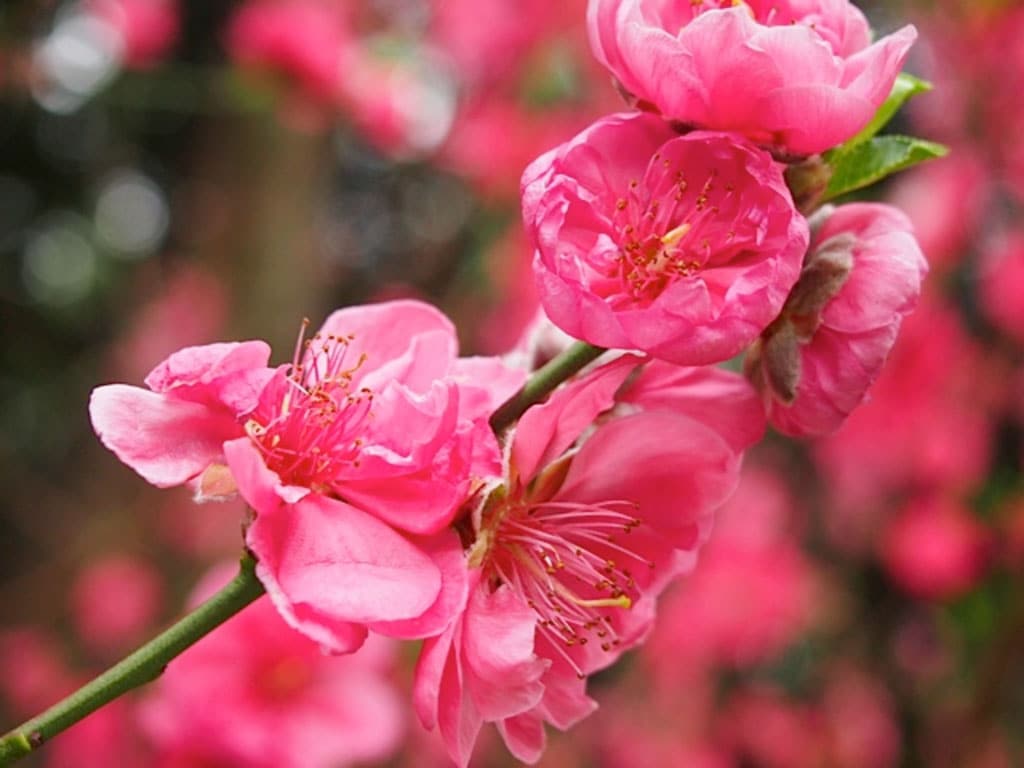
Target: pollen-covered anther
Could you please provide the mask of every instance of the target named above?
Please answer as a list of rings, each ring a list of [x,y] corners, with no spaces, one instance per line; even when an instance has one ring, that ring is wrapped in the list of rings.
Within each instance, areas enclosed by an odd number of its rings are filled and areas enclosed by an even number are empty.
[[[635,503],[612,501],[596,504],[551,501],[532,504],[521,500],[506,505],[496,517],[496,527],[484,567],[489,569],[491,578],[512,588],[538,616],[537,627],[558,647],[570,648],[583,645],[590,634],[612,649],[618,637],[606,609],[628,610],[639,597],[638,585],[629,570],[621,565],[622,561],[649,562],[627,547],[606,541],[609,530],[631,530],[641,524],[634,515]],[[576,669],[576,664],[569,655],[566,660]]]
[[[374,393],[365,387],[352,392],[354,377],[366,360],[365,352],[353,362],[348,355],[353,336],[332,334],[303,339],[309,321],[304,321],[297,340],[293,360],[284,377],[269,386],[278,388],[280,397],[270,399],[245,425],[246,433],[262,453],[268,467],[279,474],[284,482],[329,490],[343,466],[358,466],[366,422],[370,413]]]

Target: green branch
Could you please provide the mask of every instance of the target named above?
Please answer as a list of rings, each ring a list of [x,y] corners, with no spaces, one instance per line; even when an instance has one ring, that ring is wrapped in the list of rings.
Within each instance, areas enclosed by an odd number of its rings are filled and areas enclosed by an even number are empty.
[[[520,391],[498,408],[490,419],[490,425],[494,432],[499,434],[513,424],[531,406],[541,401],[560,384],[568,379],[605,352],[604,348],[592,346],[583,342],[576,342],[563,352],[533,374]]]
[[[0,766],[6,766],[27,755],[58,734],[116,698],[159,677],[168,663],[204,636],[246,607],[265,592],[254,571],[255,561],[247,554],[242,557],[239,572],[231,582],[198,608],[151,641],[81,688],[40,715],[26,722],[0,739]]]
[[[159,677],[170,661],[262,595],[265,590],[255,575],[255,561],[247,554],[242,557],[239,572],[231,582],[206,602],[157,637],[51,708],[0,738],[0,767],[8,765],[32,752],[49,740],[114,699]],[[577,342],[533,374],[520,391],[500,407],[492,416],[490,424],[496,433],[504,431],[531,406],[541,401],[558,386],[604,353],[604,349]]]

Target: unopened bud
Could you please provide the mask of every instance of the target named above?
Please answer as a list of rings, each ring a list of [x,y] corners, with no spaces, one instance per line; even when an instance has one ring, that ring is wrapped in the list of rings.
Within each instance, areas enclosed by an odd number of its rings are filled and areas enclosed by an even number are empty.
[[[816,318],[831,299],[836,296],[849,277],[854,265],[853,251],[857,244],[857,238],[850,233],[842,233],[826,241],[812,251],[807,258],[799,279],[788,298],[784,313],[794,316],[808,316]]]
[[[764,379],[774,397],[788,406],[795,400],[801,374],[800,342],[795,327],[790,321],[782,320],[763,337],[761,351],[761,363]]]

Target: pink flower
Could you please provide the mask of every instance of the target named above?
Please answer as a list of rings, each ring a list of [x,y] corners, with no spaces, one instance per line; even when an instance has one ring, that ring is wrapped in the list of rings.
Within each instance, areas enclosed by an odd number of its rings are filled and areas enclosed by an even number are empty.
[[[383,56],[364,41],[352,49],[345,62],[344,76],[340,83],[340,103],[354,124],[368,140],[381,150],[396,155],[412,155],[432,152],[445,140],[452,125],[456,107],[456,89],[449,75],[427,48],[412,46],[400,59],[393,54]]]
[[[133,698],[120,698],[93,712],[54,739],[41,754],[45,768],[106,768],[115,764],[119,768],[150,768],[153,764],[134,719],[135,711]],[[81,679],[78,684],[84,684],[87,679]]]
[[[359,647],[369,625],[384,633],[405,637],[422,636],[444,628],[466,593],[459,537],[446,527],[470,491],[474,476],[491,475],[500,465],[497,445],[485,422],[492,410],[521,384],[524,375],[487,358],[458,360],[455,333],[447,318],[428,305],[408,300],[338,310],[290,364],[275,370],[264,366],[270,350],[260,341],[182,349],[155,369],[145,380],[152,391],[121,385],[100,386],[93,394],[90,416],[103,443],[150,482],[163,487],[192,482],[201,498],[219,498],[238,490],[256,513],[245,540],[259,561],[257,572],[275,605],[293,626],[339,652]]]
[[[347,15],[340,4],[321,0],[248,0],[231,16],[226,33],[226,45],[231,58],[242,67],[282,74],[293,80],[315,104],[337,104],[342,80],[344,59],[353,43]]]
[[[844,550],[869,546],[886,507],[885,498],[917,488],[936,488],[966,494],[984,478],[992,455],[995,403],[1002,399],[1000,376],[966,332],[956,311],[925,295],[917,310],[905,319],[898,341],[871,392],[871,399],[852,414],[837,433],[814,444],[814,453],[833,499],[833,512],[824,519],[835,545]]]
[[[536,160],[523,175],[523,216],[536,250],[534,269],[542,303],[552,321],[572,336],[602,347],[641,350],[677,364],[702,364],[729,359],[754,340],[777,315],[798,275],[808,240],[807,223],[796,211],[779,167],[768,154],[734,137],[702,131],[679,136],[664,121],[652,115],[622,114],[605,117],[567,143]]]
[[[506,477],[487,492],[474,514],[475,543],[470,547],[471,595],[464,614],[440,636],[426,641],[417,670],[416,708],[425,726],[439,728],[456,763],[465,766],[482,723],[494,721],[511,752],[524,762],[536,762],[545,747],[544,722],[566,730],[596,707],[585,693],[585,675],[610,665],[623,651],[643,640],[654,617],[653,600],[672,577],[692,564],[692,553],[706,537],[712,513],[735,486],[742,450],[761,435],[761,413],[751,389],[737,376],[713,369],[683,369],[655,362],[619,398],[621,413],[615,410],[616,394],[640,360],[627,355],[562,388],[546,403],[529,409],[512,436]]]
[[[912,234],[909,220],[897,210],[881,204],[850,204],[826,213],[827,218],[815,235],[800,278],[781,313],[764,334],[746,361],[747,373],[763,393],[769,420],[779,431],[796,437],[833,433],[867,396],[868,389],[878,376],[895,341],[903,317],[915,308],[928,266]]]
[[[396,646],[380,637],[369,641],[356,655],[340,658],[323,654],[317,644],[288,627],[266,602],[251,605],[172,662],[142,710],[142,724],[161,757],[156,765],[242,765],[254,768],[326,768],[387,759],[398,747],[404,726],[403,712],[395,685],[389,678],[396,659]],[[224,581],[222,570],[208,577],[198,590],[207,593]]]
[[[71,606],[78,636],[88,647],[101,653],[125,652],[145,639],[160,610],[163,596],[163,587],[158,571],[144,560],[125,556],[112,556],[92,562],[79,574],[71,594]]]
[[[643,653],[660,681],[674,681],[694,673],[692,669],[717,665],[744,666],[772,659],[797,639],[810,626],[816,612],[816,576],[806,557],[794,543],[790,522],[794,504],[780,481],[764,471],[745,472],[736,493],[717,514],[715,530],[694,571],[661,601],[659,625]]]
[[[641,108],[654,109],[670,119],[696,127],[742,133],[750,139],[800,155],[815,154],[850,139],[867,124],[888,95],[917,33],[911,25],[872,44],[869,27],[863,15],[846,0],[747,0],[589,0],[588,25],[593,51]]]
[[[988,565],[989,536],[986,530],[969,511],[958,504],[936,499],[922,499],[913,502],[888,524],[880,543],[880,552],[883,563],[894,581],[912,595],[926,599],[948,599],[968,591],[982,576]]]
[[[1024,303],[1021,299],[1024,294],[1024,233],[1014,232],[990,252],[982,267],[980,278],[981,309],[993,325],[1019,344],[1024,344]]]
[[[179,266],[163,280],[158,290],[150,300],[139,306],[126,323],[111,352],[111,367],[118,377],[141,378],[157,363],[181,347],[205,343],[217,337],[224,325],[227,314],[227,299],[225,287],[212,273],[196,265],[187,264]]]
[[[177,40],[179,32],[179,12],[177,0],[86,0],[85,8],[109,24],[115,29],[121,41],[122,48],[121,57],[129,68],[146,68],[154,66],[164,57]]]
[[[988,172],[977,153],[977,148],[969,145],[956,145],[947,157],[917,167],[895,179],[888,201],[907,215],[922,251],[933,268],[945,272],[955,267],[964,259],[989,207],[992,188],[989,183]]]
[[[19,717],[31,717],[47,708],[75,689],[75,682],[72,674],[66,669],[61,649],[55,639],[38,629],[26,626],[8,626],[0,630],[0,699],[8,712]]]

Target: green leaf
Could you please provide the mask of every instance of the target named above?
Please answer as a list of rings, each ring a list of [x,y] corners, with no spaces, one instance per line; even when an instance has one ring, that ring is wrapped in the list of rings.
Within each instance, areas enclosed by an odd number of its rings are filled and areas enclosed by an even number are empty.
[[[855,145],[845,145],[826,154],[824,159],[832,167],[832,174],[821,201],[827,201],[846,193],[868,186],[896,172],[928,160],[944,156],[948,153],[948,148],[940,144],[913,137],[894,135],[887,135],[873,138]]]
[[[862,143],[875,136],[894,116],[899,109],[910,99],[918,94],[932,91],[932,83],[902,72],[896,79],[890,94],[869,123],[862,131],[844,144],[840,149],[844,149]]]

